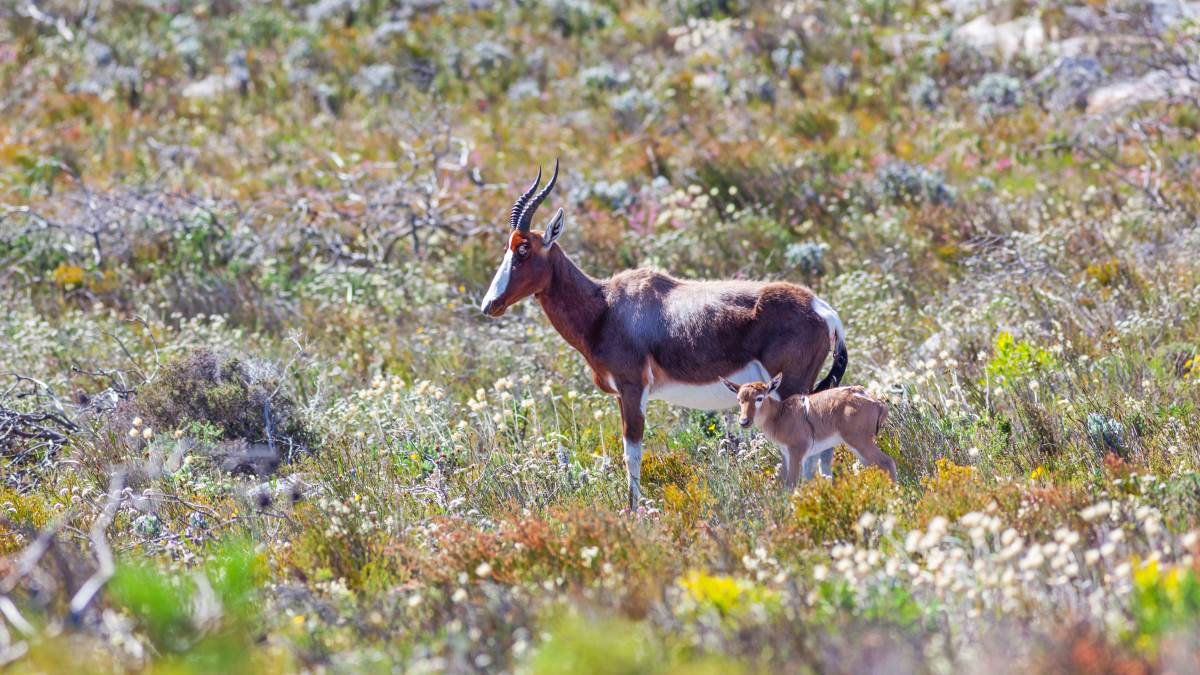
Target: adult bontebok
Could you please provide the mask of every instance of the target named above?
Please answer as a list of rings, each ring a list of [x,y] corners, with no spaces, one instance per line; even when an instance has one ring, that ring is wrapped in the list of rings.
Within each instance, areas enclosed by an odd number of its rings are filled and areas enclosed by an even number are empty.
[[[842,325],[834,310],[805,287],[785,282],[724,281],[684,281],[645,268],[620,272],[607,279],[594,279],[576,266],[556,242],[564,228],[564,211],[559,208],[542,233],[531,230],[532,216],[555,185],[558,175],[557,160],[553,175],[540,193],[541,169],[532,186],[513,204],[503,258],[480,308],[485,314],[497,318],[516,302],[533,294],[554,327],[588,361],[597,387],[618,397],[622,423],[630,508],[636,508],[640,499],[640,468],[647,401],[652,399],[697,409],[715,410],[734,406],[737,400],[718,379],[723,376],[735,382],[767,379],[769,371],[787,374],[779,396],[811,392],[827,354],[834,353],[831,371],[815,390],[836,386],[846,368],[847,356]]]
[[[769,438],[784,449],[784,484],[790,489],[796,486],[800,466],[804,459],[818,453],[827,452],[842,444],[847,445],[864,465],[882,468],[896,481],[895,461],[877,446],[876,437],[887,415],[887,405],[868,395],[862,387],[854,386],[833,388],[809,395],[794,395],[778,400],[772,395],[781,390],[782,372],[769,382],[754,382],[739,384],[723,378],[723,382],[729,391],[736,395],[740,409],[740,424],[744,428],[756,423]]]

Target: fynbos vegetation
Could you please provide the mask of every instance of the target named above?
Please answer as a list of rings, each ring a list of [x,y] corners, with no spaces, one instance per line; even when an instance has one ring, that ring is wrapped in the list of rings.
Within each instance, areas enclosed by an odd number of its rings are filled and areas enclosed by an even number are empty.
[[[1195,3],[1130,0],[1101,3],[678,0],[166,2],[41,0],[0,5],[0,664],[16,672],[363,672],[1192,672],[1200,670],[1200,18]],[[592,275],[645,266],[685,277],[804,283],[838,312],[850,360],[841,383],[861,386],[889,410],[875,442],[895,463],[897,481],[838,449],[831,475],[783,490],[779,449],[730,411],[710,413],[648,402],[637,509],[630,510],[619,407],[530,299],[492,320],[478,310],[509,235],[509,209],[537,168],[563,163],[535,230],[562,206],[567,220],[552,242]]]

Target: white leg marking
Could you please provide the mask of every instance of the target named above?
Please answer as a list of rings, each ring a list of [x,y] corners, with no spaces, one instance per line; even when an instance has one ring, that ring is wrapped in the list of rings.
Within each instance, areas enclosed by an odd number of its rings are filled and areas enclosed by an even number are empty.
[[[489,288],[481,304],[481,310],[486,308],[488,304],[500,297],[506,290],[508,284],[511,271],[512,261],[512,254],[511,250],[507,250],[501,264],[496,272]]]
[[[642,456],[642,443],[623,438],[624,456],[627,472],[630,508],[635,510],[641,498],[640,483],[640,472]]]

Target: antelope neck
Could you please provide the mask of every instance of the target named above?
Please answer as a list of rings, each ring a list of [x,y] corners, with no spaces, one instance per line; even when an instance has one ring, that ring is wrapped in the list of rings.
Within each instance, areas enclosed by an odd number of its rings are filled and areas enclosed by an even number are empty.
[[[591,340],[595,334],[595,328],[607,309],[607,305],[602,284],[579,269],[557,245],[552,245],[549,255],[552,273],[546,289],[535,295],[548,319],[564,339],[590,362],[592,357]]]
[[[764,429],[769,425],[773,428],[779,420],[780,414],[783,408],[783,401],[777,400],[770,395],[767,395],[759,406],[761,408],[765,418],[763,424]]]

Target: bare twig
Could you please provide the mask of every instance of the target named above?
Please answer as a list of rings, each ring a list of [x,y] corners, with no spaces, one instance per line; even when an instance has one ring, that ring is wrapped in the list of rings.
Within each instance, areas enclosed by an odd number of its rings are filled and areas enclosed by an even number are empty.
[[[70,618],[77,622],[97,594],[112,576],[115,570],[112,550],[107,540],[106,532],[113,519],[122,500],[125,482],[125,472],[115,472],[110,479],[107,502],[104,509],[94,522],[90,532],[90,537],[97,556],[98,568],[84,583],[72,598],[69,604]]]

